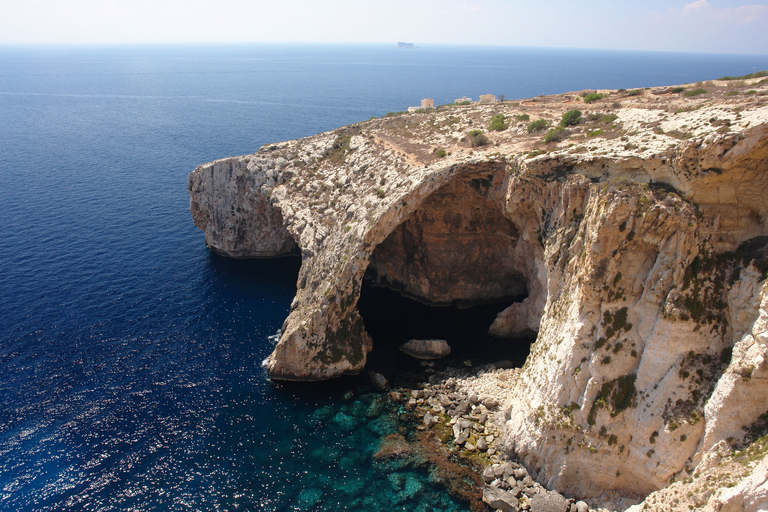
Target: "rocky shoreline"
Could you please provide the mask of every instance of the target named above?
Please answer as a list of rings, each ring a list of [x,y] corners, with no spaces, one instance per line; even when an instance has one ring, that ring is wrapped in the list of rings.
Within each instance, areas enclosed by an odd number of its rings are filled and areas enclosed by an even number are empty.
[[[431,463],[438,464],[440,459],[459,463],[474,470],[478,485],[473,486],[473,492],[457,496],[470,502],[471,510],[500,510],[506,512],[528,511],[533,512],[609,512],[626,509],[640,501],[609,492],[595,500],[580,500],[565,497],[556,491],[548,489],[537,481],[538,473],[505,455],[502,436],[504,417],[501,406],[506,388],[513,385],[520,373],[520,368],[497,368],[493,363],[474,367],[470,361],[464,361],[464,368],[450,366],[438,370],[432,361],[423,363],[426,375],[406,387],[402,387],[388,393],[391,399],[402,404],[418,421],[416,441],[428,447],[434,457]],[[382,443],[384,450],[391,441],[385,438]],[[455,488],[451,492],[458,495]]]

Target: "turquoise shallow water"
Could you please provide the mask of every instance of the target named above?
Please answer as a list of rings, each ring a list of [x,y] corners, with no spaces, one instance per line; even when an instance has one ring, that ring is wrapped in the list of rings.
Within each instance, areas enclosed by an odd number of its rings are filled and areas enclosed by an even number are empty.
[[[403,109],[428,96],[443,104],[457,97],[494,93],[512,98],[598,87],[636,87],[701,80],[768,68],[766,57],[692,55],[478,47],[428,47],[403,52],[386,45],[246,45],[242,46],[94,47],[0,47],[0,454],[0,511],[111,510],[461,510],[424,466],[391,467],[372,460],[381,436],[406,427],[401,416],[359,380],[308,386],[274,385],[260,368],[293,298],[298,260],[229,261],[208,252],[188,213],[187,174],[198,164],[218,158],[253,152],[263,144],[300,137]]]

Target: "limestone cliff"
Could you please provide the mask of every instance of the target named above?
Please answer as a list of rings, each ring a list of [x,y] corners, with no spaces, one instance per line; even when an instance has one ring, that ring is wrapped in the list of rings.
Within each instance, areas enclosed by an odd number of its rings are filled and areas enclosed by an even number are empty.
[[[430,304],[476,302],[526,294],[527,298],[501,312],[489,330],[500,337],[528,331],[539,333],[524,367],[509,388],[504,406],[505,448],[537,469],[543,483],[576,496],[595,496],[608,489],[645,495],[695,471],[715,467],[723,454],[768,423],[768,284],[768,82],[712,82],[708,93],[690,98],[671,88],[613,93],[587,106],[574,94],[489,105],[442,107],[429,112],[387,117],[264,148],[255,154],[201,165],[188,177],[192,214],[210,249],[236,257],[270,257],[301,250],[298,290],[267,368],[273,379],[323,379],[363,370],[372,343],[356,307],[364,276]],[[566,111],[581,108],[582,122],[550,132],[548,144],[530,123],[541,118],[554,127]],[[487,130],[491,116],[503,114],[510,127],[486,133],[487,144],[471,130]]]

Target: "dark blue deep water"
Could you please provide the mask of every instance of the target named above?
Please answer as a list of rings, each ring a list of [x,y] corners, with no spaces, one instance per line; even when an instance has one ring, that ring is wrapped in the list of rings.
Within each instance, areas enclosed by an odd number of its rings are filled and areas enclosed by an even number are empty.
[[[198,164],[221,157],[251,153],[264,144],[304,136],[405,108],[428,96],[443,104],[457,97],[492,93],[517,98],[589,88],[626,88],[696,81],[768,68],[768,57],[469,47],[429,47],[401,51],[385,45],[353,46],[262,45],[178,47],[0,47],[0,511],[90,510],[462,510],[424,469],[381,467],[370,459],[381,436],[400,430],[397,409],[356,381],[327,386],[283,386],[268,381],[261,366],[292,299],[299,260],[227,261],[208,252],[188,213],[187,174]]]

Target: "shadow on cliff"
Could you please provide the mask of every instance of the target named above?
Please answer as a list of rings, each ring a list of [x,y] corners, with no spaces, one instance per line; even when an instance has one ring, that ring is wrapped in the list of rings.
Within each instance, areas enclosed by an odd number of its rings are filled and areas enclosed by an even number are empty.
[[[510,298],[504,301],[477,305],[466,308],[458,308],[454,306],[430,306],[403,296],[396,291],[378,286],[366,280],[363,285],[358,303],[358,309],[364,321],[366,329],[373,339],[373,351],[368,355],[367,369],[379,371],[389,378],[401,372],[417,370],[421,363],[399,351],[399,346],[410,339],[424,339],[435,338],[447,340],[451,348],[451,354],[438,362],[445,365],[461,366],[467,359],[474,365],[492,363],[498,366],[513,367],[522,366],[528,355],[535,336],[515,338],[497,338],[488,334],[488,329],[498,313],[516,301],[523,300],[525,296]]]
[[[270,258],[254,258],[238,259],[222,256],[211,250],[209,256],[210,267],[213,272],[212,276],[219,280],[223,284],[234,284],[246,282],[251,285],[257,284],[265,286],[283,288],[291,293],[295,294],[298,275],[302,261],[300,255],[293,255]]]

